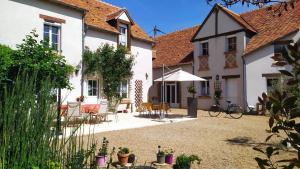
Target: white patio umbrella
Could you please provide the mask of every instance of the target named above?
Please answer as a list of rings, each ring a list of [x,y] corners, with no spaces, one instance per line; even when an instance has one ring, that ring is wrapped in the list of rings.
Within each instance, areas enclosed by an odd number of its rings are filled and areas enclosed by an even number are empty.
[[[206,79],[199,77],[185,71],[181,70],[177,70],[177,71],[164,75],[164,77],[159,78],[154,81],[207,81]]]
[[[153,81],[159,82],[157,81],[162,81],[164,87],[164,83],[167,82],[173,82],[178,81],[176,82],[189,81],[207,81],[206,79],[199,77],[185,71],[181,70],[181,68],[171,71],[167,73],[164,73],[164,64],[163,67],[163,75],[162,77],[155,80]],[[163,86],[163,103],[165,103],[165,91]]]

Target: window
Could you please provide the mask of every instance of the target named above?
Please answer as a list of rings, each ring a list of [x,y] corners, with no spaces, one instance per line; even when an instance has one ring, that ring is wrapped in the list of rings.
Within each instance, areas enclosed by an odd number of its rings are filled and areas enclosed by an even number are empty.
[[[200,84],[200,91],[199,96],[209,96],[210,94],[210,88],[209,81],[201,81]]]
[[[61,27],[52,25],[44,24],[44,40],[49,41],[49,42],[50,48],[51,46],[54,50],[59,51],[60,49],[60,28]]]
[[[266,79],[267,81],[267,92],[272,92],[270,91],[274,90],[274,87],[275,89],[278,84],[279,80],[278,78],[268,78]]]
[[[202,55],[209,55],[209,51],[208,42],[203,43],[201,44],[202,46]]]
[[[227,38],[228,42],[228,51],[236,51],[236,37],[229,37],[231,38]]]
[[[127,32],[128,28],[127,30],[127,25],[121,24],[119,27],[119,33],[120,31],[119,40],[119,44],[125,46],[127,46]]]
[[[128,82],[129,81],[126,80],[122,81],[118,90],[118,92],[119,92],[121,97],[124,98],[128,98]]]
[[[88,96],[98,96],[98,81],[96,80],[88,80]]]
[[[282,58],[281,59],[283,60],[284,57],[282,56],[288,56],[289,54],[289,50],[287,45],[277,44],[274,45],[274,50],[275,56],[279,57],[281,58],[278,58],[278,59]]]

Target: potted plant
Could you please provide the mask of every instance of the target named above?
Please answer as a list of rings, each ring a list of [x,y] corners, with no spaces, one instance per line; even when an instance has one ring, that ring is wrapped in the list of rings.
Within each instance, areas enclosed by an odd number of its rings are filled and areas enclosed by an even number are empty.
[[[173,155],[175,151],[171,148],[167,149],[166,152],[165,163],[166,163],[170,165],[174,164],[173,163]]]
[[[84,100],[84,96],[80,96],[76,98],[76,101],[79,102],[83,102]]]
[[[162,164],[166,163],[165,162],[165,152],[161,150],[161,146],[158,146],[157,159],[157,163]]]
[[[196,90],[193,84],[189,87],[188,86],[188,91],[192,96],[193,97],[188,97],[187,100],[188,104],[187,102],[188,108],[188,115],[192,117],[197,117],[197,98],[195,98]]]
[[[195,162],[197,162],[198,166],[200,164],[201,160],[197,155],[188,155],[182,154],[176,158],[176,163],[173,167],[173,169],[190,169],[192,164]]]
[[[129,149],[126,147],[119,147],[119,150],[117,156],[118,156],[118,160],[120,165],[123,166],[127,165],[128,161],[129,153]]]
[[[106,165],[108,152],[108,146],[109,142],[106,137],[103,137],[102,144],[97,155],[96,156],[96,162],[98,166],[102,167]]]

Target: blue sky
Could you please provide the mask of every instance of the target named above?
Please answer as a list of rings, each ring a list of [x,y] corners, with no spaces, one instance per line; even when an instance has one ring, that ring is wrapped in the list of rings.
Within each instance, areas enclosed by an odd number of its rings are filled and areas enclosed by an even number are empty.
[[[154,35],[151,31],[156,24],[160,30],[167,33],[182,29],[196,25],[201,24],[211,9],[213,7],[206,3],[206,0],[105,0],[103,1],[108,2],[117,6],[126,8],[133,19],[138,25],[142,27],[144,31],[150,35]],[[241,13],[256,8],[238,5],[234,5],[228,9],[230,9],[237,13]]]

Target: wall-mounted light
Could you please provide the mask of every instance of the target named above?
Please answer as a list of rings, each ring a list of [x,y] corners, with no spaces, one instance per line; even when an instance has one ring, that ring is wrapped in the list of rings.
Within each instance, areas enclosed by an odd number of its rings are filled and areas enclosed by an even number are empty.
[[[75,73],[77,76],[82,66],[81,64],[81,60],[80,62],[75,68]]]
[[[218,82],[219,78],[219,75],[216,75],[216,79]]]

